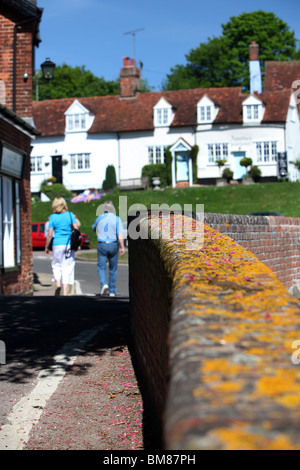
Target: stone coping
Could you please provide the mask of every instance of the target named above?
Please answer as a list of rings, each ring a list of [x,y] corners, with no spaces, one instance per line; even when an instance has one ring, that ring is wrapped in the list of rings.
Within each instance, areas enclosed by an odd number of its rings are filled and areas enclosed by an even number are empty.
[[[172,301],[169,342],[169,380],[164,425],[165,444],[167,449],[179,450],[240,449],[300,449],[300,437],[298,429],[300,422],[300,368],[297,351],[300,344],[300,304],[277,279],[273,273],[251,253],[228,237],[197,221],[193,221],[192,229],[179,239],[167,239],[157,238],[161,224],[157,221],[151,221],[150,234],[152,249],[157,250],[167,271],[172,278]],[[148,218],[140,221],[141,237],[148,235]],[[195,236],[195,231],[203,232],[203,238],[198,240],[193,250],[189,247]]]

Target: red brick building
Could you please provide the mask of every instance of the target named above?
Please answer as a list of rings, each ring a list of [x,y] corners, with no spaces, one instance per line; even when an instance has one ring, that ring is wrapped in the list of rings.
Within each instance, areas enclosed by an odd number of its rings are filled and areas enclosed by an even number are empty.
[[[33,280],[31,236],[31,202],[30,179],[30,157],[32,139],[39,133],[33,125],[32,112],[32,78],[34,67],[34,47],[39,44],[39,28],[42,12],[37,6],[35,0],[0,0],[0,47],[1,51],[0,62],[0,197],[0,294],[28,294],[32,292]]]

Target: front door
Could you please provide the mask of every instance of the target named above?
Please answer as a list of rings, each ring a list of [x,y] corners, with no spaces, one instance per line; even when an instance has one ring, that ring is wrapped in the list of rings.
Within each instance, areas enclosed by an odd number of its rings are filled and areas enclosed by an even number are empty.
[[[234,159],[234,170],[233,179],[236,180],[242,179],[246,174],[246,167],[240,165],[240,161],[245,157],[245,152],[235,152],[233,153]]]
[[[52,159],[52,177],[53,175],[56,179],[56,183],[58,183],[62,184],[63,180],[62,179],[62,156],[60,155],[58,156],[53,156]]]
[[[176,182],[181,181],[189,181],[189,159],[188,152],[184,151],[176,153],[176,161],[177,167],[176,178]]]

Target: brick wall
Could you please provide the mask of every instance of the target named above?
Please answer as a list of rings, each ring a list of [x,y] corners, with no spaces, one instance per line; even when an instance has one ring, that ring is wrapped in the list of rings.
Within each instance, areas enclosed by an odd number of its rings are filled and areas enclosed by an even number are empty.
[[[230,236],[234,240],[252,252],[276,274],[278,278],[289,290],[293,294],[298,296],[300,289],[300,218],[278,217],[265,217],[236,215],[216,214],[206,213],[204,221],[209,225],[219,231]]]
[[[32,61],[33,57],[32,48],[32,25],[25,25],[18,28],[16,47],[16,109],[14,110],[20,117],[32,117],[32,75],[33,65]],[[5,83],[5,102],[1,103],[9,109],[13,110],[13,67],[14,45],[14,26],[20,19],[14,18],[14,21],[5,17],[0,15],[0,43],[1,47],[0,66],[0,79]],[[28,73],[28,79],[24,82],[24,74]]]
[[[300,304],[278,280],[274,273],[251,252],[225,235],[206,224],[204,243],[195,251],[188,250],[181,240],[155,240],[148,236],[148,219],[143,219],[140,224],[141,239],[129,241],[129,263],[131,318],[135,357],[146,387],[145,394],[157,432],[162,436],[162,448],[173,450],[243,449],[297,449],[300,444],[300,438],[296,430],[300,422],[300,392],[299,369],[291,362],[293,341],[299,340]],[[271,251],[284,263],[288,250],[291,259],[297,256],[291,245],[298,240],[299,219],[277,220],[208,214],[205,221],[231,233],[245,245],[255,242],[253,247],[272,261]],[[298,274],[289,273],[287,283],[295,282]],[[291,270],[287,267],[279,272]]]

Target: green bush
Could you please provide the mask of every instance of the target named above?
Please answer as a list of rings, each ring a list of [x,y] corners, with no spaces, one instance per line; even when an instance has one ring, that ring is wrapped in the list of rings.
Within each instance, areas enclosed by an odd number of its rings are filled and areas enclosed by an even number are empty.
[[[50,185],[47,184],[47,181],[45,181],[41,184],[40,191],[42,192],[52,201],[56,197],[62,197],[66,199],[71,198],[73,197],[73,193],[65,188],[65,186],[61,184],[57,183]]]
[[[116,186],[117,185],[115,167],[112,165],[108,165],[106,169],[106,171],[105,180],[103,181],[102,188],[104,191],[113,190]]]
[[[240,165],[246,167],[247,169],[247,167],[252,165],[252,159],[247,157],[245,157],[241,159],[240,164]]]
[[[151,164],[144,166],[142,169],[142,177],[148,177],[148,184],[149,188],[153,187],[152,178],[156,177],[160,177],[160,187],[166,187],[168,184],[168,175],[167,166],[164,164]]]
[[[233,171],[229,168],[225,168],[223,171],[222,176],[228,183],[232,180],[233,176]]]
[[[249,172],[249,176],[253,178],[252,179],[256,182],[258,182],[261,176],[261,171],[257,166],[253,166],[250,170]]]

